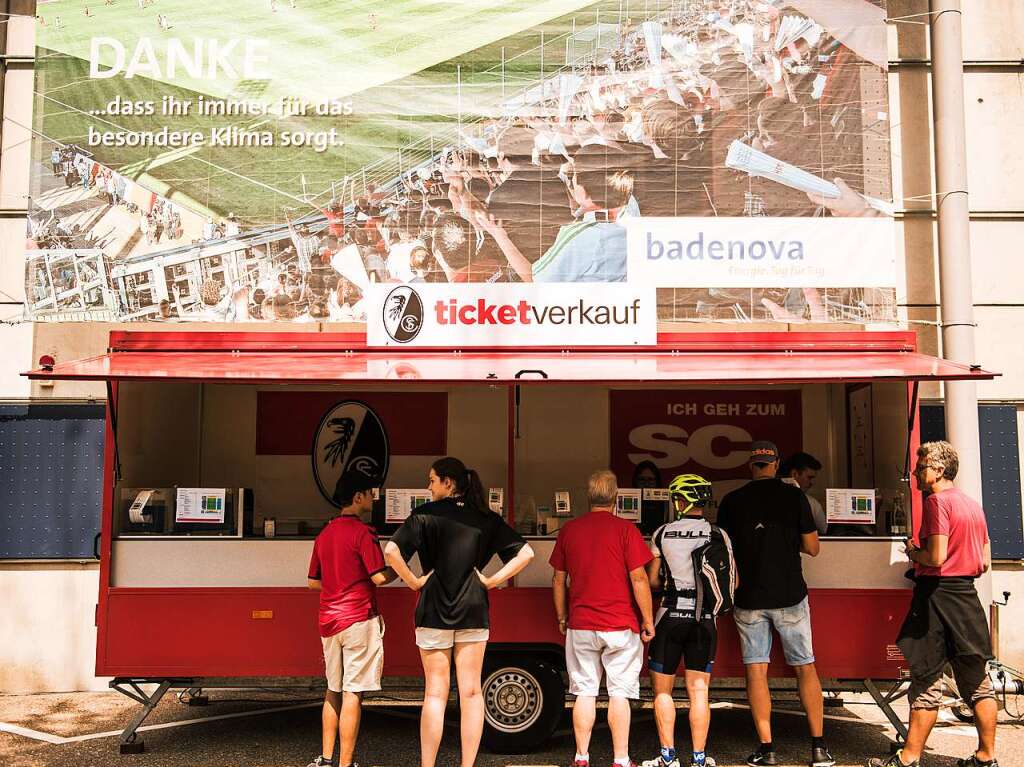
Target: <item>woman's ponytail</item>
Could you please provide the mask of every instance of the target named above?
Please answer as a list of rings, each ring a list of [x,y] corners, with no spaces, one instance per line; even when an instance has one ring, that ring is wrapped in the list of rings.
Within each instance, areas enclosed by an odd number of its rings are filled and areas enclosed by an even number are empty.
[[[467,504],[479,511],[484,511],[488,509],[487,505],[486,496],[478,473],[473,469],[467,469],[465,473],[465,487],[463,491]]]

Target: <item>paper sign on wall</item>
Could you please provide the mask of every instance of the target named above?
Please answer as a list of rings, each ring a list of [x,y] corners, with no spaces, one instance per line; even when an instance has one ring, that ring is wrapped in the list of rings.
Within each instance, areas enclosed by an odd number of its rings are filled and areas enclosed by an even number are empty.
[[[203,488],[177,488],[175,519],[176,523],[201,523],[222,524],[225,520],[225,503],[226,491],[222,488],[217,489]]]
[[[503,488],[499,487],[500,488],[490,488],[488,495],[488,507],[495,513],[502,514],[503,508]]]
[[[416,508],[431,501],[431,495],[427,491],[416,489],[385,489],[385,522],[389,524],[399,524],[405,521]]]
[[[828,523],[875,525],[876,520],[876,497],[874,489],[831,489],[826,489],[826,514]]]

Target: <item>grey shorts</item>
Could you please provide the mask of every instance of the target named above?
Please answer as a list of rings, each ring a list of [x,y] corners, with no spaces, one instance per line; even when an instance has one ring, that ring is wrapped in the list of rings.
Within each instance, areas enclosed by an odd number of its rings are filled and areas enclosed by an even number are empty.
[[[981,656],[957,656],[949,660],[961,699],[972,706],[985,699],[996,699],[987,671],[987,660]],[[942,670],[926,678],[912,678],[908,693],[908,697],[912,709],[939,709],[945,693]]]

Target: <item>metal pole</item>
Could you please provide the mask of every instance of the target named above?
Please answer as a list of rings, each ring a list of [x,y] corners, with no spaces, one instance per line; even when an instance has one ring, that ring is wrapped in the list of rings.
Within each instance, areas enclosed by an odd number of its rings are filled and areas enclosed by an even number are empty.
[[[932,62],[939,252],[940,290],[943,354],[946,359],[966,364],[975,364],[974,322],[970,248],[970,231],[963,79],[961,0],[931,0]],[[945,415],[947,436],[961,454],[957,485],[981,502],[980,446],[976,383],[971,381],[945,383]]]
[[[458,117],[457,115],[459,133],[458,140],[458,144],[461,144],[462,138],[461,134],[462,124],[462,101],[461,78],[461,65],[457,65],[457,103]]]
[[[932,83],[938,225],[940,292],[943,357],[966,365],[975,363],[974,319],[970,249],[970,230],[963,75],[962,16],[960,0],[931,0]],[[956,484],[966,493],[982,503],[979,419],[976,381],[944,382],[946,436],[959,452],[960,461]],[[991,572],[979,579],[978,590],[983,606],[991,603]]]
[[[506,81],[505,66],[506,60],[505,47],[502,45],[501,52],[501,87],[502,99],[504,100],[506,96]]]

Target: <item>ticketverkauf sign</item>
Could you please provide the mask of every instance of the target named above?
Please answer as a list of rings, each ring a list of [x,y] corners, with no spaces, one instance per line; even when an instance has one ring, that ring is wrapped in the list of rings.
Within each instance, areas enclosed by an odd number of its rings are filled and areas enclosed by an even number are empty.
[[[627,225],[629,279],[663,288],[703,286],[721,287],[889,288],[897,283],[893,221],[879,218],[825,219],[751,217],[747,218],[680,217],[631,219]]]
[[[561,285],[501,284],[452,286],[444,283],[417,283],[409,285],[378,284],[369,286],[367,298],[368,338],[369,345],[436,347],[515,345],[520,346],[612,346],[647,345],[656,343],[657,327],[655,289],[621,284]]]

